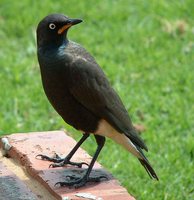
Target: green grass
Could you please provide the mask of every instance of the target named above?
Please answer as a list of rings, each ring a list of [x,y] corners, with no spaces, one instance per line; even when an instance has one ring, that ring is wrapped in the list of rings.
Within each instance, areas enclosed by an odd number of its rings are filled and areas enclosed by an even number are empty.
[[[64,13],[70,16],[85,19],[83,23],[71,29],[68,37],[80,43],[91,52],[104,70],[115,89],[118,91],[132,118],[133,122],[143,124],[147,129],[142,135],[150,150],[147,156],[160,177],[160,182],[151,181],[138,162],[122,148],[108,140],[107,144],[99,158],[100,163],[115,175],[128,190],[132,194],[138,199],[147,200],[191,200],[194,196],[194,87],[194,7],[193,0],[166,0],[134,1],[130,0],[78,1],[74,0],[68,1],[38,1],[28,0],[22,1],[0,0],[0,113],[0,134],[9,134],[17,132],[26,132],[61,129],[65,128],[73,132],[73,136],[78,139],[81,135],[65,124],[49,104],[42,89],[39,69],[36,54],[35,30],[39,20],[49,13]],[[84,148],[91,154],[95,151],[92,138],[84,144]]]

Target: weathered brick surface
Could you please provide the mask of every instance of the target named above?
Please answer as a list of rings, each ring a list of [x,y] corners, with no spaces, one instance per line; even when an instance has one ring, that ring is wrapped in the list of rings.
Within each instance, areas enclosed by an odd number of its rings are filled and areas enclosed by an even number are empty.
[[[11,171],[0,161],[0,200],[35,200],[37,199],[35,194],[33,194],[25,184]]]
[[[105,174],[110,179],[97,183],[89,183],[84,187],[77,189],[72,188],[55,186],[56,182],[65,180],[66,176],[72,174],[76,173],[82,175],[85,169],[79,169],[75,167],[69,166],[57,168],[49,168],[50,162],[46,161],[39,160],[34,157],[38,154],[45,154],[51,157],[55,153],[66,155],[73,147],[77,142],[62,131],[53,131],[51,132],[42,132],[23,134],[14,134],[7,136],[8,140],[12,147],[8,152],[9,156],[13,159],[19,161],[29,174],[45,187],[56,199],[87,199],[80,196],[90,195],[94,195],[89,199],[118,200],[134,200],[134,198],[128,194],[125,188],[124,188],[106,171],[102,168],[100,164],[96,162],[94,169],[91,175],[95,176],[99,174]],[[72,159],[72,161],[78,161],[76,162],[84,161],[90,164],[91,158],[83,149],[79,149],[76,153]]]

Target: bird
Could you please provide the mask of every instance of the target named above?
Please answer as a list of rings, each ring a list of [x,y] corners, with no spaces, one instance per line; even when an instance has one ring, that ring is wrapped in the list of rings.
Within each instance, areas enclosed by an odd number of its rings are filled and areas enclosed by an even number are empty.
[[[44,91],[48,99],[58,114],[62,117],[65,122],[84,134],[75,146],[65,158],[61,158],[57,154],[55,158],[40,154],[37,155],[40,159],[52,161],[51,167],[60,167],[68,164],[82,168],[84,164],[89,166],[82,177],[72,176],[70,179],[55,183],[61,186],[66,186],[78,188],[83,186],[90,182],[97,182],[106,177],[103,176],[95,177],[89,177],[95,162],[99,155],[104,145],[107,137],[111,139],[122,146],[136,157],[140,162],[147,172],[149,176],[153,179],[159,180],[157,175],[145,155],[143,151],[149,151],[145,143],[137,132],[133,125],[129,115],[121,99],[110,83],[107,77],[93,56],[83,47],[79,44],[68,39],[67,33],[70,28],[84,21],[77,18],[70,18],[63,14],[53,13],[43,18],[39,23],[36,30],[37,36],[37,55],[40,68],[40,72]],[[70,161],[72,157],[81,145],[92,133],[97,143],[97,148],[90,164],[83,162],[78,163]]]

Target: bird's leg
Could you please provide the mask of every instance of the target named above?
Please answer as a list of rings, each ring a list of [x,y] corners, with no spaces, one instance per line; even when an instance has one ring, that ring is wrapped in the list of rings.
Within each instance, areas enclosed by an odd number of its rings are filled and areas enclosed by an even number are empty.
[[[55,157],[50,157],[42,154],[38,154],[36,157],[36,158],[40,157],[40,159],[50,161],[55,163],[53,163],[48,167],[60,167],[68,164],[71,165],[76,166],[80,168],[81,168],[83,164],[84,166],[84,164],[88,166],[88,164],[84,162],[76,163],[78,162],[71,162],[70,160],[75,153],[81,145],[89,136],[88,132],[87,134],[86,132],[79,141],[70,152],[65,158],[62,158],[56,154]]]
[[[103,178],[107,179],[107,177],[105,176],[93,177],[89,177],[90,174],[96,160],[105,143],[105,137],[97,135],[95,135],[95,138],[98,145],[97,149],[87,170],[83,177],[79,178],[81,177],[71,176],[67,176],[68,179],[69,177],[69,181],[59,182],[58,182],[54,185],[66,186],[72,186],[76,188],[83,186],[88,182],[101,182],[99,181]]]

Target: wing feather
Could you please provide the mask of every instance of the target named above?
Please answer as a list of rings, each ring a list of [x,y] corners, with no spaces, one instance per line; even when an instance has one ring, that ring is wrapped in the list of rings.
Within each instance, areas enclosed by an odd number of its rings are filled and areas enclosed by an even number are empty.
[[[147,148],[143,141],[139,136],[133,126],[127,111],[124,106],[121,100],[115,91],[110,85],[105,75],[99,66],[94,62],[89,62],[85,59],[79,58],[73,61],[72,63],[70,75],[70,81],[69,86],[71,94],[85,107],[96,115],[104,119],[110,123],[118,132],[123,133],[136,145],[143,149],[147,150]]]

